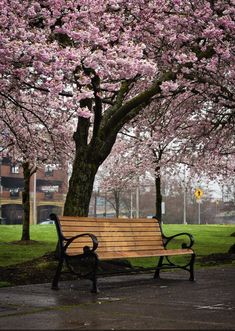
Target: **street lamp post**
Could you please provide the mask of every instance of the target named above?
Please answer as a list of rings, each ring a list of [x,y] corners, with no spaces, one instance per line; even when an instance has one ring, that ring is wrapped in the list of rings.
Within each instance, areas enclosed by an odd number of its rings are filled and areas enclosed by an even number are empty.
[[[198,206],[198,223],[200,226],[201,222],[201,206],[200,208],[201,204],[201,200],[197,200]]]
[[[133,198],[132,189],[131,191],[130,200],[131,198],[130,205],[130,217],[132,220],[133,216]]]
[[[139,218],[139,185],[137,185],[136,190],[136,218]]]
[[[36,188],[37,178],[36,171],[33,176],[34,176],[33,179],[33,224],[37,224],[37,195],[36,197],[37,192]]]
[[[183,224],[187,224],[186,206],[187,201],[186,188],[186,170],[184,165],[184,176],[183,191]]]
[[[184,184],[183,199],[183,224],[187,224],[186,208],[186,189]]]

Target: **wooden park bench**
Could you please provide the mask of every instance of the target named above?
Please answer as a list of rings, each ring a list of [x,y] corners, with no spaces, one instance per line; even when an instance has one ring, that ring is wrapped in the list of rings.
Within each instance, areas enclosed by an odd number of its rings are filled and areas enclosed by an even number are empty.
[[[188,271],[191,274],[189,280],[194,281],[194,266],[195,254],[192,248],[194,240],[191,234],[187,233],[181,233],[168,237],[163,234],[160,223],[154,218],[150,219],[136,219],[102,218],[80,217],[66,216],[60,217],[51,213],[50,218],[55,221],[58,236],[59,250],[59,260],[57,268],[52,284],[52,289],[58,289],[58,284],[64,263],[67,267],[68,271],[82,278],[84,277],[92,280],[92,292],[97,292],[97,273],[98,265],[100,260],[106,260],[149,257],[159,257],[158,263],[155,271],[154,278],[158,278],[161,269],[172,268],[180,268]],[[168,243],[172,240],[176,242],[179,236],[186,236],[188,244],[182,243],[182,248],[174,249],[167,249]],[[169,256],[189,255],[189,261],[184,265],[178,265],[169,260]],[[85,268],[85,275],[83,273]]]

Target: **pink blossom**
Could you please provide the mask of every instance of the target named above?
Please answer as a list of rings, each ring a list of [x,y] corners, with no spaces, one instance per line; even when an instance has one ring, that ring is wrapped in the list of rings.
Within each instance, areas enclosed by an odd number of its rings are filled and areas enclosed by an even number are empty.
[[[161,85],[161,88],[164,93],[172,92],[178,89],[179,86],[177,82],[169,81],[165,82],[164,81]]]

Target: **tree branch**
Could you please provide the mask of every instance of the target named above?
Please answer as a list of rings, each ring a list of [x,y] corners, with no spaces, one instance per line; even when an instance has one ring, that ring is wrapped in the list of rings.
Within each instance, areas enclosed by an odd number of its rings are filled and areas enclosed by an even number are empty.
[[[129,100],[123,105],[122,104],[119,108],[117,104],[108,115],[110,116],[105,118],[106,122],[103,128],[104,135],[107,135],[114,127],[120,130],[123,125],[127,121],[137,115],[139,111],[148,105],[152,98],[152,97],[161,92],[160,84],[165,81],[172,80],[176,80],[176,73],[171,72],[167,72],[160,78],[155,81],[150,88],[140,93],[136,96]]]

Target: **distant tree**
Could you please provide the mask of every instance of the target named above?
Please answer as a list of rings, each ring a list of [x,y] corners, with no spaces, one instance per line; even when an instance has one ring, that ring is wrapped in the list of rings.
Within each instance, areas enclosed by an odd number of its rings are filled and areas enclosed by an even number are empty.
[[[126,140],[119,138],[116,142],[113,148],[111,153],[102,166],[99,171],[97,180],[102,191],[108,193],[106,196],[109,202],[114,208],[116,213],[116,217],[119,217],[120,211],[121,196],[126,190],[131,191],[137,184],[137,170],[134,159],[132,159],[132,155],[129,150],[130,148],[130,142]]]

